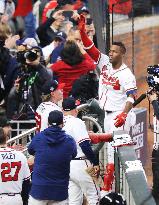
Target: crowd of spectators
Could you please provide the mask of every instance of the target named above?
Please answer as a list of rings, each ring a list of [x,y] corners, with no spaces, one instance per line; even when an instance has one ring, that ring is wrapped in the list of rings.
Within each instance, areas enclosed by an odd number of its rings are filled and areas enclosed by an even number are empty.
[[[63,89],[63,97],[65,98],[72,94],[72,87],[76,80],[82,76],[94,71],[96,67],[93,61],[85,51],[81,41],[80,34],[77,25],[79,14],[83,13],[87,19],[87,29],[91,40],[95,34],[94,26],[87,7],[87,1],[77,0],[38,1],[26,0],[25,2],[20,0],[16,1],[9,0],[7,1],[0,1],[1,5],[0,28],[0,100],[0,105],[1,109],[4,109],[8,119],[35,119],[34,112],[42,101],[46,88],[50,82],[54,79],[61,83],[65,83],[65,87]],[[39,16],[34,15],[37,11],[37,7],[39,12]],[[76,94],[76,87],[73,92]]]

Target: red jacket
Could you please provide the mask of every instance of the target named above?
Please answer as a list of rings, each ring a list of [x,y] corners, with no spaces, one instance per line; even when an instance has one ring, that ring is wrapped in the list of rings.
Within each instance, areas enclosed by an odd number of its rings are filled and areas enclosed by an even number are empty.
[[[67,64],[61,60],[56,62],[56,63],[51,66],[52,71],[53,71],[58,78],[60,84],[61,83],[65,83],[65,86],[63,92],[63,96],[64,98],[68,97],[70,91],[71,91],[73,83],[76,79],[80,78],[80,76],[86,74],[90,71],[95,69],[96,68],[96,64],[95,66],[94,62],[90,56],[86,53],[85,55],[84,53],[84,59],[80,64],[72,66]]]
[[[14,16],[27,16],[30,11],[31,13],[32,9],[32,0],[18,0],[18,1],[14,14]]]
[[[122,3],[118,3],[123,1],[119,0],[109,0],[109,10],[111,14],[112,12],[112,6],[114,3],[113,11],[114,13],[125,14],[129,14],[131,12],[132,8],[132,0],[128,0]]]

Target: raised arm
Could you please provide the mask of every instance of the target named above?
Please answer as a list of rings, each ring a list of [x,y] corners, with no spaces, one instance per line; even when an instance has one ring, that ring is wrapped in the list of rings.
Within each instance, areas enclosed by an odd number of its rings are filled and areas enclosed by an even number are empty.
[[[92,60],[93,58],[95,62],[98,62],[98,60],[100,56],[100,51],[97,49],[92,41],[88,36],[86,32],[85,25],[85,17],[82,15],[80,15],[80,17],[78,21],[78,28],[80,32],[82,41],[85,49],[87,52],[92,58]]]

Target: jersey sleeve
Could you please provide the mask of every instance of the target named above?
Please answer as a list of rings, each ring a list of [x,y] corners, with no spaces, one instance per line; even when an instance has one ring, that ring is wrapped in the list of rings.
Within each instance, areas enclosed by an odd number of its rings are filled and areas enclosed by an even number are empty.
[[[122,84],[124,88],[124,90],[127,96],[131,94],[136,94],[137,90],[136,81],[135,77],[131,72],[130,70],[127,70],[127,73],[124,73],[125,78],[122,79]]]
[[[103,67],[105,69],[109,63],[109,57],[106,55],[102,53],[101,52],[97,63],[99,68],[101,71],[102,72]]]

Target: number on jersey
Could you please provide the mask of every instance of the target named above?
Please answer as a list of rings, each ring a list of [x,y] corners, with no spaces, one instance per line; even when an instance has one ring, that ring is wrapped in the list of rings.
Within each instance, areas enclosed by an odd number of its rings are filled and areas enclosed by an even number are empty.
[[[21,168],[21,161],[17,162],[13,162],[9,163],[8,162],[4,163],[1,164],[1,176],[2,182],[14,181],[18,181],[18,175]]]

